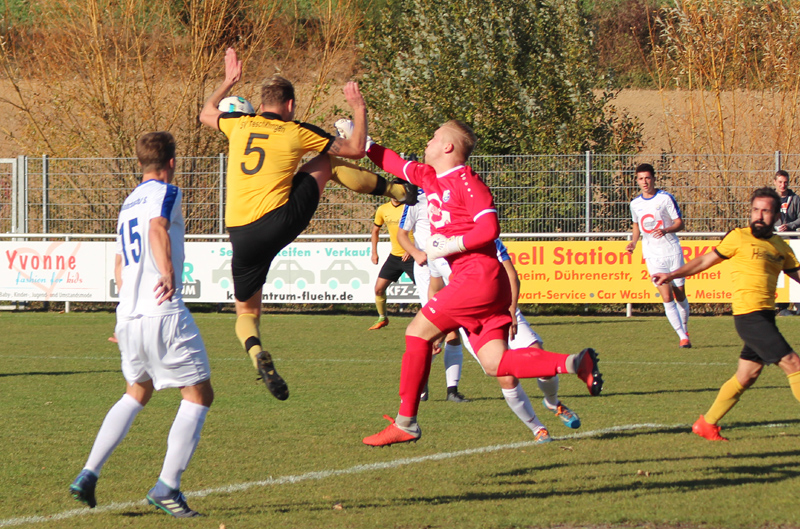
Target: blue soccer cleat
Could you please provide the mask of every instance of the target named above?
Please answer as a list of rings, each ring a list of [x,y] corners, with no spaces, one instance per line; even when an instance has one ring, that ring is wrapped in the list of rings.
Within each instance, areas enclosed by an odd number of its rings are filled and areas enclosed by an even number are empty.
[[[546,408],[554,413],[568,428],[577,429],[581,426],[581,422],[577,414],[565,406],[559,401],[558,405],[554,408],[550,408],[545,398],[542,403]]]
[[[188,506],[184,495],[180,490],[170,488],[160,480],[148,493],[146,496],[147,501],[152,505],[176,518],[180,518],[199,517],[201,514],[193,510]]]
[[[91,508],[93,508],[97,505],[95,493],[98,476],[86,469],[83,469],[79,474],[69,488],[72,496],[77,500],[86,504]]]

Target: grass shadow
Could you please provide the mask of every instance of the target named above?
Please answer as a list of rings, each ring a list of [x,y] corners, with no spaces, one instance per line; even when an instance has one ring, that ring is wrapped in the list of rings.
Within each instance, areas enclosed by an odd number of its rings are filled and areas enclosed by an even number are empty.
[[[0,378],[6,377],[27,376],[51,376],[74,375],[108,373],[119,373],[119,368],[114,370],[100,370],[78,371],[49,372],[45,371],[37,372],[4,373],[0,373]]]

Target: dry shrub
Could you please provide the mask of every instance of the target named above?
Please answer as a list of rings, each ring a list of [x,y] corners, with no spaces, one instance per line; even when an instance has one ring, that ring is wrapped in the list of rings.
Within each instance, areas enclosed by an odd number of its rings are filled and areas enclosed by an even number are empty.
[[[169,130],[177,137],[180,156],[210,156],[224,150],[224,138],[200,127],[197,117],[204,101],[222,79],[225,47],[234,45],[245,63],[244,79],[236,92],[258,104],[260,79],[277,71],[298,82],[299,119],[320,119],[320,113],[332,109],[325,99],[342,71],[352,71],[354,39],[359,19],[352,0],[311,0],[306,21],[296,17],[297,3],[268,3],[256,0],[186,0],[182,2],[131,0],[125,2],[54,0],[31,0],[41,13],[36,26],[8,30],[0,43],[0,62],[13,87],[13,96],[0,100],[0,104],[22,116],[26,127],[21,131],[4,130],[25,152],[44,153],[57,157],[132,157],[136,137],[151,130]]]
[[[793,152],[800,150],[800,135],[794,131],[800,109],[800,77],[800,3],[777,0],[678,0],[659,11],[651,30],[653,53],[653,68],[651,73],[661,91],[678,90],[685,94],[678,105],[670,105],[664,97],[665,132],[672,152],[715,154],[724,158],[734,154],[755,152],[766,153],[778,150]]]

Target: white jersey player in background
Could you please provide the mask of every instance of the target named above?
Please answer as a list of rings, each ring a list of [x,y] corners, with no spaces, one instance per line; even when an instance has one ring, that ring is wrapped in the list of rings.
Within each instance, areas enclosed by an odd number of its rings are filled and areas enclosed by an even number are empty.
[[[521,349],[530,347],[542,349],[544,341],[531,327],[517,305],[520,287],[518,275],[506,248],[500,240],[496,238],[497,255],[509,278],[512,292],[512,304],[509,309],[512,315],[512,323],[509,333],[509,349]],[[513,376],[497,377],[507,404],[522,422],[531,429],[537,442],[542,443],[551,441],[549,433],[536,415],[526,393],[517,378]],[[544,396],[543,405],[560,419],[569,428],[576,429],[582,426],[578,415],[563,404],[558,398],[559,380],[557,376],[537,378],[537,383]],[[469,352],[478,360],[465,335],[464,342]]]
[[[632,200],[630,206],[633,224],[632,239],[625,250],[632,254],[640,237],[642,241],[642,254],[651,276],[657,273],[670,273],[684,265],[684,259],[680,242],[675,233],[683,229],[684,225],[680,209],[675,199],[670,193],[656,188],[654,169],[651,164],[640,164],[636,169],[636,179],[642,193]],[[685,291],[685,279],[679,278],[656,287],[661,296],[667,318],[679,337],[679,347],[684,348],[691,348],[688,332],[689,305]]]
[[[189,508],[180,489],[181,477],[192,457],[213,398],[208,357],[197,327],[181,297],[184,258],[184,221],[181,209],[181,190],[171,183],[175,169],[175,141],[168,131],[144,134],[137,142],[136,151],[143,174],[142,181],[123,203],[118,220],[115,265],[115,278],[120,292],[115,332],[121,353],[123,375],[126,381],[126,393],[107,413],[83,470],[69,487],[73,497],[92,507],[96,506],[95,489],[102,467],[125,436],[137,415],[149,401],[154,391],[166,388],[179,388],[183,399],[168,435],[166,454],[159,479],[146,496],[149,503],[175,517],[193,517],[199,514]]]

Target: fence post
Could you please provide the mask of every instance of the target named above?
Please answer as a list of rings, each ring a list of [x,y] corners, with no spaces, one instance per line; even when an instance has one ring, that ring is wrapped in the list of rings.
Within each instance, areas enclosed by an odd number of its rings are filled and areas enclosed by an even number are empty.
[[[586,188],[585,197],[585,232],[587,233],[591,232],[591,178],[592,162],[591,151],[586,150],[585,153],[585,184]]]
[[[48,155],[43,155],[42,158],[42,233],[48,233],[48,191],[49,169],[49,160]]]
[[[776,152],[775,150],[775,170],[776,172],[780,170],[781,170],[782,161],[781,156],[781,151],[777,150]]]
[[[224,187],[225,165],[225,157],[224,153],[219,153],[219,205],[218,209],[219,223],[219,234],[224,234]]]
[[[23,170],[23,198],[24,204],[23,213],[24,221],[23,228],[25,233],[29,233],[29,181],[28,160],[28,156],[22,156],[23,160],[22,164]]]
[[[16,159],[13,169],[12,182],[12,210],[11,229],[12,233],[27,233],[27,222],[26,224],[27,212],[26,201],[27,195],[25,187],[26,180],[25,177],[25,156],[20,155]]]

